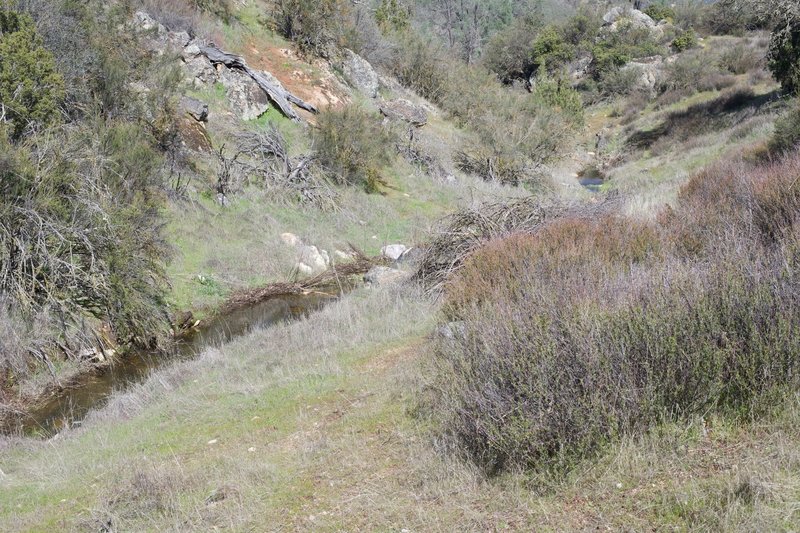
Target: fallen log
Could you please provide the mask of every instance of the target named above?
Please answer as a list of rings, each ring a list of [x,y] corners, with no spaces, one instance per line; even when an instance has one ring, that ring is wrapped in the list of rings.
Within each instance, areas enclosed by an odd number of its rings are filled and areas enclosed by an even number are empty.
[[[242,57],[222,51],[213,46],[202,46],[199,51],[206,56],[212,64],[223,64],[228,68],[241,70],[249,76],[267,94],[269,98],[284,115],[292,120],[299,121],[300,117],[294,109],[291,104],[295,105],[314,114],[318,113],[317,108],[289,92],[276,80],[272,80],[266,75],[250,68]]]

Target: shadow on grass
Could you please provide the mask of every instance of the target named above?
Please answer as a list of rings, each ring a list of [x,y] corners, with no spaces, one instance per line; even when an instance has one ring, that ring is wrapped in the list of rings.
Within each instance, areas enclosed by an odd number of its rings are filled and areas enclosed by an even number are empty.
[[[687,109],[669,114],[664,121],[653,129],[635,131],[627,138],[626,146],[637,151],[651,148],[656,142],[668,139],[675,142],[682,142],[692,138],[712,132],[732,128],[753,117],[774,108],[779,101],[781,93],[777,90],[761,95],[756,95],[749,89],[739,89],[723,93],[716,99],[691,106]]]

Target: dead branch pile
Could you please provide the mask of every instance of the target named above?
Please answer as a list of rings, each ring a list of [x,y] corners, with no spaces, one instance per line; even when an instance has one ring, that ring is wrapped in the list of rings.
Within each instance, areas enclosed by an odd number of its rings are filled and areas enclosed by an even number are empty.
[[[353,259],[347,263],[335,264],[325,271],[313,277],[293,282],[278,282],[259,288],[240,291],[231,296],[223,307],[222,313],[260,302],[272,297],[307,293],[311,291],[334,287],[339,290],[343,287],[352,286],[351,276],[359,276],[365,274],[374,266],[386,264],[386,260],[383,256],[369,257],[360,250],[351,245]]]
[[[429,292],[439,292],[450,276],[459,269],[468,255],[489,240],[518,232],[533,233],[552,220],[565,216],[597,216],[601,213],[611,209],[617,202],[610,200],[590,206],[571,206],[558,201],[528,197],[508,202],[487,204],[476,208],[468,208],[452,215],[444,220],[442,229],[429,245],[424,248],[422,257],[417,270],[412,279],[421,283]]]
[[[238,166],[240,173],[244,175],[269,191],[301,203],[310,204],[322,209],[330,210],[336,208],[336,193],[325,178],[323,173],[315,163],[314,157],[306,154],[294,158],[290,155],[284,136],[273,124],[265,130],[244,132],[236,135],[237,153],[230,159]]]

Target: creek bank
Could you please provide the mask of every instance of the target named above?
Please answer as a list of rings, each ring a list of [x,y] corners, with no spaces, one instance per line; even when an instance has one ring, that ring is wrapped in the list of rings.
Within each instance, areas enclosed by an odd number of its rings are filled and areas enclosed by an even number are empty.
[[[333,266],[314,277],[294,282],[275,283],[262,287],[243,290],[233,294],[218,310],[202,320],[197,320],[193,313],[187,311],[178,315],[173,322],[173,344],[169,350],[121,349],[91,364],[86,364],[67,376],[49,383],[35,393],[23,396],[7,390],[2,393],[3,408],[0,412],[0,433],[50,436],[64,428],[79,425],[82,418],[91,410],[102,405],[113,392],[143,380],[154,370],[184,358],[194,357],[206,347],[225,342],[259,327],[263,327],[304,316],[320,308],[327,302],[354,288],[358,283],[356,276],[362,276],[375,266],[387,262],[383,257],[370,258],[353,249],[354,261]]]

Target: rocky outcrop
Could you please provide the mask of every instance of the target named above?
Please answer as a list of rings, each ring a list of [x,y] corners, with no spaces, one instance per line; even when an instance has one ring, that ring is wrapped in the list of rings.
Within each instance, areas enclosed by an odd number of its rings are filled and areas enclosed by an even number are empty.
[[[194,98],[186,96],[183,96],[180,100],[179,106],[181,110],[199,122],[206,122],[208,119],[209,109],[208,104]]]
[[[382,114],[390,119],[403,121],[417,127],[421,127],[428,123],[428,113],[420,106],[416,105],[410,101],[405,99],[397,99],[390,101],[384,101],[379,104],[379,109]]]
[[[242,120],[254,120],[266,112],[270,107],[269,100],[267,96],[255,82],[246,74],[240,71],[222,67],[218,71],[219,80],[225,88],[227,98],[232,109]]]
[[[237,114],[246,120],[257,118],[273,105],[291,120],[301,120],[293,105],[312,113],[318,112],[315,107],[286,90],[278,80],[268,73],[250,68],[243,58],[190,38],[187,32],[171,32],[145,12],[139,11],[134,14],[131,26],[140,35],[146,48],[153,53],[160,55],[171,51],[178,55],[188,78],[196,86],[204,86],[220,81],[225,85],[227,95],[232,107]]]
[[[366,96],[370,98],[376,98],[380,85],[379,77],[370,63],[356,53],[349,50],[345,49],[342,65],[342,70],[345,77],[350,84]]]
[[[603,17],[604,24],[607,29],[612,32],[617,32],[625,25],[629,24],[636,28],[653,29],[658,25],[653,19],[643,12],[636,9],[630,9],[618,6],[608,11]]]

